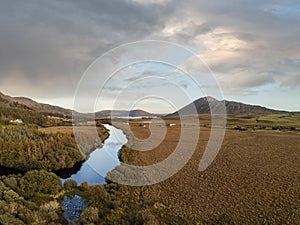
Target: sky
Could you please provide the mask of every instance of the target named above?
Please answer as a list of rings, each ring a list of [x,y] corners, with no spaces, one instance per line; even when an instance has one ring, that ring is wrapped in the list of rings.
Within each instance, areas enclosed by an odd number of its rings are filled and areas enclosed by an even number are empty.
[[[125,109],[140,108],[153,112],[172,112],[198,98],[206,95],[279,109],[294,111],[300,111],[300,2],[296,0],[226,0],[222,1],[212,0],[90,0],[85,1],[31,0],[0,0],[0,91],[11,96],[26,96],[38,101],[84,111],[107,109]]]

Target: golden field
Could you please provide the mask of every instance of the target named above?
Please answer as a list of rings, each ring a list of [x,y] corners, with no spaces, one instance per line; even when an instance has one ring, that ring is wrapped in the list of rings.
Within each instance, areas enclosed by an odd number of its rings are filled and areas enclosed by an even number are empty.
[[[294,131],[286,130],[278,131],[267,127],[261,130],[249,129],[244,131],[232,129],[226,129],[224,141],[218,155],[212,164],[203,172],[198,171],[199,163],[208,141],[211,128],[202,126],[208,121],[204,120],[201,124],[198,144],[192,157],[182,170],[168,179],[158,184],[141,187],[130,187],[131,192],[139,192],[138,201],[144,205],[149,206],[162,223],[169,224],[164,218],[171,217],[181,218],[189,224],[300,224],[300,137],[298,128]],[[157,147],[150,151],[130,151],[125,153],[127,163],[135,165],[150,165],[158,162],[169,156],[175,148],[180,137],[181,129],[187,129],[192,132],[199,128],[191,124],[180,124],[179,120],[173,118],[165,121],[171,124],[176,124],[176,126],[168,126],[165,138]],[[123,122],[116,122],[115,125],[121,128],[128,134],[132,131],[135,136],[141,139],[147,139],[150,134],[148,120],[132,120],[129,125]],[[129,146],[140,149],[144,142],[135,140],[129,134]],[[153,136],[162,129],[161,124],[153,122],[152,127]],[[229,124],[232,128],[237,124]],[[188,140],[185,148],[189,148]],[[254,125],[248,121],[248,126]]]

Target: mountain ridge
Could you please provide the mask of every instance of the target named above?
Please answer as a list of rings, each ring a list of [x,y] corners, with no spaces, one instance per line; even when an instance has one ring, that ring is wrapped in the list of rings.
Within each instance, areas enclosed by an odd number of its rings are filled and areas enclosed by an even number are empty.
[[[210,114],[212,110],[215,113],[220,114],[224,114],[224,104],[226,109],[226,114],[234,115],[243,114],[271,114],[288,113],[292,113],[287,111],[271,109],[263,106],[257,105],[247,104],[240,102],[224,100],[218,100],[210,96],[202,97],[197,99],[191,103],[172,113],[167,115],[169,116],[188,115],[194,114],[196,108],[197,114]],[[299,112],[294,112],[297,113]]]
[[[0,102],[4,103],[4,104],[12,106],[12,105],[17,106],[21,108],[32,110],[49,115],[56,115],[62,117],[67,117],[71,118],[72,116],[73,111],[71,109],[67,109],[62,107],[48,104],[42,103],[37,102],[29,98],[25,97],[13,97],[6,95],[1,92],[0,93]]]
[[[213,112],[218,113],[218,112],[222,113],[222,107],[225,103],[226,109],[226,113],[234,115],[243,114],[268,114],[291,113],[300,113],[300,112],[291,112],[283,110],[277,110],[269,108],[259,105],[248,104],[240,102],[227,100],[218,100],[210,96],[201,97],[190,103],[173,113],[167,114],[167,116],[175,116],[179,114],[183,115],[187,115],[194,114],[195,107],[197,114],[211,114],[210,106],[213,108]],[[0,91],[0,103],[10,106],[12,106],[24,109],[36,111],[47,115],[72,118],[72,114],[76,111],[58,106],[42,103],[37,102],[29,98],[25,97],[12,97],[4,94]],[[158,116],[157,114],[148,112],[144,110],[138,109],[132,110],[104,110],[95,112],[95,117],[108,117],[112,115],[116,117],[145,117]],[[94,113],[81,113],[75,112],[79,115],[92,116],[90,115]]]

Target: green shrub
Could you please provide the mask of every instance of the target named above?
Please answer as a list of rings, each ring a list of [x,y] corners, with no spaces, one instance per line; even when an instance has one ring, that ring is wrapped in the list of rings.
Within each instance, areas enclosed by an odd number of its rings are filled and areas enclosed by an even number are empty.
[[[60,178],[55,175],[54,173],[50,173],[44,170],[36,171],[38,170],[34,170],[26,173],[19,181],[20,189],[23,193],[25,197],[29,197],[41,194],[57,194],[62,188],[62,186]]]
[[[64,187],[66,190],[70,190],[76,187],[77,187],[77,181],[72,179],[69,179],[64,182]]]

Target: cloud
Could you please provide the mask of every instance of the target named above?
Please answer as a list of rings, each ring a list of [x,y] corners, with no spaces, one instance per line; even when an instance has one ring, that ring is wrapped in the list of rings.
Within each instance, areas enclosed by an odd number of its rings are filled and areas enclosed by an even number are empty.
[[[208,2],[200,1],[188,1],[191,6],[188,11],[188,20],[182,3],[179,11],[184,13],[177,21],[171,18],[170,26],[166,27],[162,35],[174,40],[190,45],[198,50],[198,57],[202,58],[209,66],[216,75],[229,77],[233,82],[233,86],[240,86],[244,88],[249,88],[258,87],[278,82],[283,86],[288,84],[282,76],[290,77],[294,80],[291,72],[297,70],[291,68],[291,65],[286,60],[291,57],[298,58],[299,54],[300,45],[297,37],[300,35],[298,11],[300,9],[299,2],[295,1],[289,1],[289,3],[276,1],[233,1],[228,2],[212,1]],[[183,32],[186,30],[194,30],[193,28],[197,22],[206,26],[205,32]],[[243,79],[236,79],[235,71],[241,68],[249,73]],[[188,66],[196,66],[195,71],[202,72],[203,66],[199,68],[198,58],[194,64],[188,64]],[[277,13],[270,13],[267,9],[277,7]],[[284,13],[284,17],[278,15]],[[265,75],[271,71],[273,73]]]
[[[290,75],[285,78],[281,84],[281,87],[286,88],[295,88],[300,87],[300,75],[299,73],[295,73],[295,74]]]
[[[24,95],[41,98],[72,97],[78,82],[87,67],[98,57],[107,51],[121,44],[138,40],[152,39],[175,42],[191,49],[207,63],[227,91],[236,94],[259,94],[256,89],[263,89],[275,84],[282,89],[300,86],[299,73],[300,45],[299,41],[300,31],[300,5],[299,1],[293,0],[284,1],[274,0],[261,1],[257,0],[237,0],[221,1],[213,0],[209,1],[201,0],[128,0],[54,1],[18,0],[14,1],[2,0],[0,14],[0,90],[15,95]],[[194,76],[201,76],[206,68],[191,60],[181,63],[193,68],[188,68]],[[181,86],[187,89],[191,86],[188,82],[181,81]],[[112,85],[109,90],[115,91],[119,89]],[[134,76],[128,75],[127,80],[133,80]]]
[[[130,41],[143,39],[150,33],[159,28],[158,24],[160,8],[156,6],[142,6],[123,1],[67,1],[63,2],[51,1],[25,1],[5,1],[1,4],[0,25],[0,89],[7,89],[8,93],[20,95],[27,94],[26,89],[30,91],[30,95],[42,98],[50,98],[73,94],[77,84],[84,71],[91,62],[106,51],[120,44]]]
[[[257,74],[258,73],[254,70],[249,70],[249,68],[246,69],[242,68],[238,68],[233,71],[228,75],[223,77],[222,83],[223,82],[224,83],[222,86],[227,89],[234,89],[238,88],[243,89],[255,88],[274,83],[275,81],[274,76],[272,73],[264,72]]]
[[[143,4],[147,5],[152,4],[159,4],[163,5],[170,2],[172,0],[133,0],[131,1],[139,4]]]

